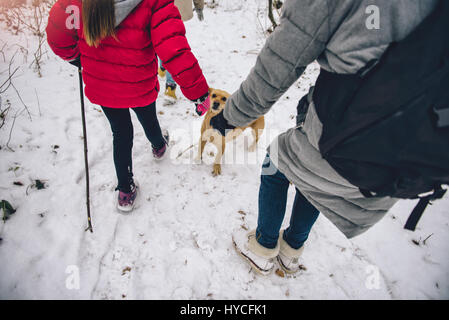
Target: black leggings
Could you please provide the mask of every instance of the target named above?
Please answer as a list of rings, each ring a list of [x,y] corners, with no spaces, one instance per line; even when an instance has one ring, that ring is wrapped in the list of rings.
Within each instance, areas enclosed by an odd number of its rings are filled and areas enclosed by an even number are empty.
[[[124,192],[130,192],[130,186],[133,181],[132,164],[133,130],[133,126],[130,113],[128,108],[114,108],[102,107],[103,111],[110,123],[113,135],[113,154],[118,182],[117,189]],[[158,149],[164,146],[165,143],[157,117],[156,110],[156,104],[152,103],[151,105],[144,107],[131,108],[136,114],[139,121],[143,127],[146,136],[154,148]]]

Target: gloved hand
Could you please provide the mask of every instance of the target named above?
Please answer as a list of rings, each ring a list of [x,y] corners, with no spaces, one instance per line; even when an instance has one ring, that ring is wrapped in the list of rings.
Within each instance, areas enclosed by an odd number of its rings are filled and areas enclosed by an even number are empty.
[[[195,10],[197,14],[197,18],[198,16],[199,21],[203,21],[204,20],[203,9],[195,9]]]
[[[224,118],[223,111],[220,112],[220,113],[212,118],[211,117],[210,123],[213,128],[219,131],[222,136],[225,136],[226,132],[226,130],[231,130],[236,128],[236,127],[228,123],[226,119]]]
[[[80,57],[79,55],[77,58],[71,61],[69,61],[69,63],[78,68],[82,67],[81,66],[81,62]]]
[[[210,102],[209,93],[204,94],[202,97],[195,101],[196,111],[196,113],[200,116],[202,116],[207,113],[207,112],[210,108]]]

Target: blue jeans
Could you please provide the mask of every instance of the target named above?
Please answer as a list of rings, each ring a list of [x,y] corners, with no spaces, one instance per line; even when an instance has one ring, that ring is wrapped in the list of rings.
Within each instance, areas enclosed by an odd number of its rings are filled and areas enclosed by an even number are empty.
[[[166,84],[173,85],[171,86],[175,85],[176,87],[176,82],[174,80],[172,76],[168,71],[168,70],[165,69],[162,64],[162,62],[159,58],[159,62],[162,69],[166,71]]]
[[[259,193],[259,205],[258,226],[256,232],[256,240],[263,246],[271,249],[276,247],[279,236],[281,226],[284,219],[287,201],[288,189],[290,185],[290,181],[274,166],[270,159],[269,155],[266,156],[262,169],[261,182]],[[289,227],[284,231],[283,238],[292,248],[297,249],[303,246],[308,237],[312,227],[319,215],[319,211],[296,189],[296,195],[293,206]]]

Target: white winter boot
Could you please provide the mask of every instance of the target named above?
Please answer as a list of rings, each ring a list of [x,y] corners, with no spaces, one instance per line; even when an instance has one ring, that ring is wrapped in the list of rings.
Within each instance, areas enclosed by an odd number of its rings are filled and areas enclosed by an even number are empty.
[[[280,247],[279,254],[277,257],[278,262],[280,266],[285,272],[289,274],[293,274],[299,271],[300,264],[299,259],[303,252],[304,246],[298,249],[293,248],[283,239],[283,235],[284,231],[281,231],[279,239]]]
[[[267,275],[273,270],[274,266],[274,260],[279,253],[279,241],[276,248],[272,249],[266,248],[259,244],[256,239],[256,232],[255,230],[248,232],[242,229],[233,234],[233,240],[234,246],[236,250],[252,267],[255,271],[263,275]]]

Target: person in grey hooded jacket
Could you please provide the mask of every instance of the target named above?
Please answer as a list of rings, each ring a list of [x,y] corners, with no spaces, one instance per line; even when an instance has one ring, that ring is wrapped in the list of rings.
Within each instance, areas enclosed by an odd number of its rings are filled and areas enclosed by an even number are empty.
[[[256,64],[238,90],[229,99],[223,112],[210,122],[220,132],[235,127],[243,127],[269,111],[273,105],[301,75],[307,66],[316,60],[325,71],[341,74],[355,74],[374,59],[379,59],[392,42],[402,40],[416,28],[436,7],[438,0],[286,0],[284,6],[280,25],[269,38],[258,56]],[[298,260],[311,229],[320,211],[349,238],[359,235],[379,221],[398,200],[391,198],[365,198],[356,186],[352,185],[335,171],[320,154],[318,146],[322,131],[322,124],[317,115],[312,97],[313,87],[307,97],[307,109],[302,126],[293,128],[277,137],[269,148],[267,158],[263,168],[259,196],[259,213],[257,230],[246,233],[239,232],[234,235],[234,243],[238,251],[258,271],[265,274],[272,270],[276,256],[283,270],[293,273],[298,270]],[[289,181],[295,185],[297,192],[289,228],[279,232],[284,217]],[[371,27],[372,20],[377,18],[378,22]]]

